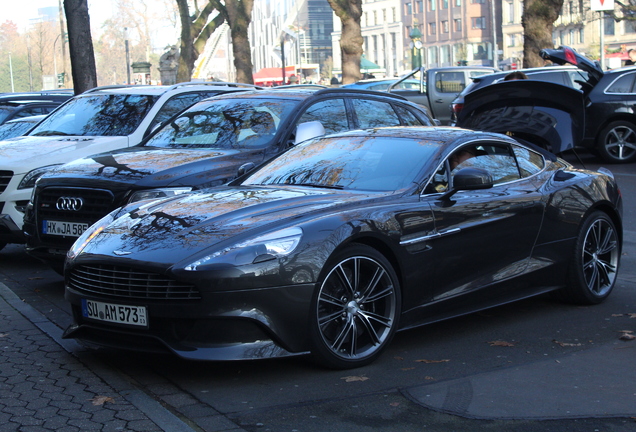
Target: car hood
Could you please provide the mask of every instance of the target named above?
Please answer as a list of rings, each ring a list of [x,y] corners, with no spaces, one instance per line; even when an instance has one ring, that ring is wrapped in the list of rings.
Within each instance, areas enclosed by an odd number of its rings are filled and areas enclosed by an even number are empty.
[[[86,257],[97,255],[116,257],[124,254],[141,262],[151,262],[169,265],[202,252],[214,252],[265,233],[271,225],[271,230],[286,226],[285,221],[290,221],[316,211],[328,209],[358,201],[370,195],[378,197],[387,193],[354,193],[324,189],[296,187],[282,188],[258,187],[224,187],[183,195],[169,200],[140,203],[132,210],[119,217],[88,243],[81,254]]]
[[[107,186],[112,190],[118,190],[117,184],[126,189],[134,185],[138,187],[178,186],[183,184],[189,186],[200,185],[215,179],[224,179],[228,181],[236,176],[238,167],[247,162],[260,162],[263,158],[263,150],[192,149],[165,149],[136,147],[113,152],[98,154],[71,162],[48,172],[40,181],[40,185],[59,184],[67,182],[76,186],[80,180],[83,186]]]
[[[64,163],[92,154],[128,146],[128,138],[124,136],[106,137],[68,136],[59,137],[23,136],[0,142],[0,160],[2,164],[1,169],[9,169],[17,173],[24,173],[33,169],[48,165]]]
[[[540,51],[540,55],[543,59],[551,61],[559,65],[571,64],[584,71],[588,72],[588,83],[593,86],[597,84],[603,76],[604,74],[599,62],[591,60],[580,54],[571,48],[566,46],[562,46],[557,49],[544,49]]]
[[[489,85],[466,95],[464,106],[458,117],[457,126],[475,130],[504,133],[528,140],[537,144],[549,144],[553,153],[560,153],[573,147],[580,142],[583,136],[585,115],[584,97],[582,92],[562,85],[532,80],[514,80]]]

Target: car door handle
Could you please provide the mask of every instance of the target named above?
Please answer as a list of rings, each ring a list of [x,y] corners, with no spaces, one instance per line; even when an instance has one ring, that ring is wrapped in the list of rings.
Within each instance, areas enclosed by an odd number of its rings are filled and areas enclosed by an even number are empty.
[[[437,103],[441,103],[445,102],[441,99],[438,99],[434,101]]]

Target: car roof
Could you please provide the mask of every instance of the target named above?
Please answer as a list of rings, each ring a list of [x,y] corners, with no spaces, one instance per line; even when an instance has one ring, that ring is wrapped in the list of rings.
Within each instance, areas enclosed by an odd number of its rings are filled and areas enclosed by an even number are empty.
[[[159,96],[172,91],[181,92],[194,91],[202,91],[200,90],[212,91],[216,90],[221,91],[235,90],[254,89],[259,89],[260,87],[248,84],[238,83],[208,82],[186,82],[169,86],[167,85],[139,85],[135,86],[119,85],[97,87],[86,91],[81,95],[92,94],[109,94],[140,95]]]
[[[74,96],[73,92],[68,90],[62,91],[52,91],[32,92],[10,93],[4,93],[0,94],[0,104],[22,104],[40,102],[59,102],[67,100]]]
[[[279,89],[275,87],[254,91],[246,91],[235,93],[227,93],[216,96],[212,99],[227,98],[247,98],[245,97],[292,99],[303,100],[314,96],[331,95],[350,95],[354,96],[366,95],[384,98],[389,98],[394,100],[407,101],[404,97],[394,94],[381,91],[377,91],[365,89],[345,88],[341,87],[337,88],[306,88],[301,87],[297,89],[290,87]]]

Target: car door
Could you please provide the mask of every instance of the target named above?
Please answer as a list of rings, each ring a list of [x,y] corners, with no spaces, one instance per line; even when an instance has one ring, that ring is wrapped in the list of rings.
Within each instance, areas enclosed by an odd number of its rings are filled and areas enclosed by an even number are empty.
[[[452,188],[453,177],[463,168],[479,168],[487,171],[493,176],[494,186],[489,189],[456,192],[449,198],[439,194],[424,195],[423,199],[429,202],[434,213],[436,237],[430,241],[436,260],[434,299],[440,300],[492,285],[523,272],[526,266],[539,231],[543,215],[542,196],[532,178],[532,170],[519,166],[516,155],[509,143],[493,141],[471,143],[472,148],[477,150],[477,154],[451,169],[455,152],[449,156],[437,178],[437,182],[447,181],[446,189]],[[437,186],[427,192],[436,192],[440,190]]]

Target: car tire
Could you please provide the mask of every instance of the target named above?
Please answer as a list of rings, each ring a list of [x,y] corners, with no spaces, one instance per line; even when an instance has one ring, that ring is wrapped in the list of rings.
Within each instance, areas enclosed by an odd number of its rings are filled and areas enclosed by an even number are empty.
[[[589,305],[601,303],[609,296],[614,287],[621,254],[621,241],[613,221],[605,212],[595,211],[587,217],[581,227],[576,243],[569,269],[567,286],[561,290],[556,292],[557,297],[570,303]]]
[[[387,259],[375,249],[365,245],[356,244],[346,247],[329,259],[317,284],[312,303],[310,329],[313,356],[318,363],[329,368],[340,369],[356,368],[370,363],[379,357],[392,339],[397,329],[401,310],[401,295],[399,281],[393,268]]]
[[[631,122],[621,120],[612,122],[602,129],[597,139],[597,146],[598,154],[605,162],[612,163],[625,163],[630,162],[636,159],[636,126]]]

